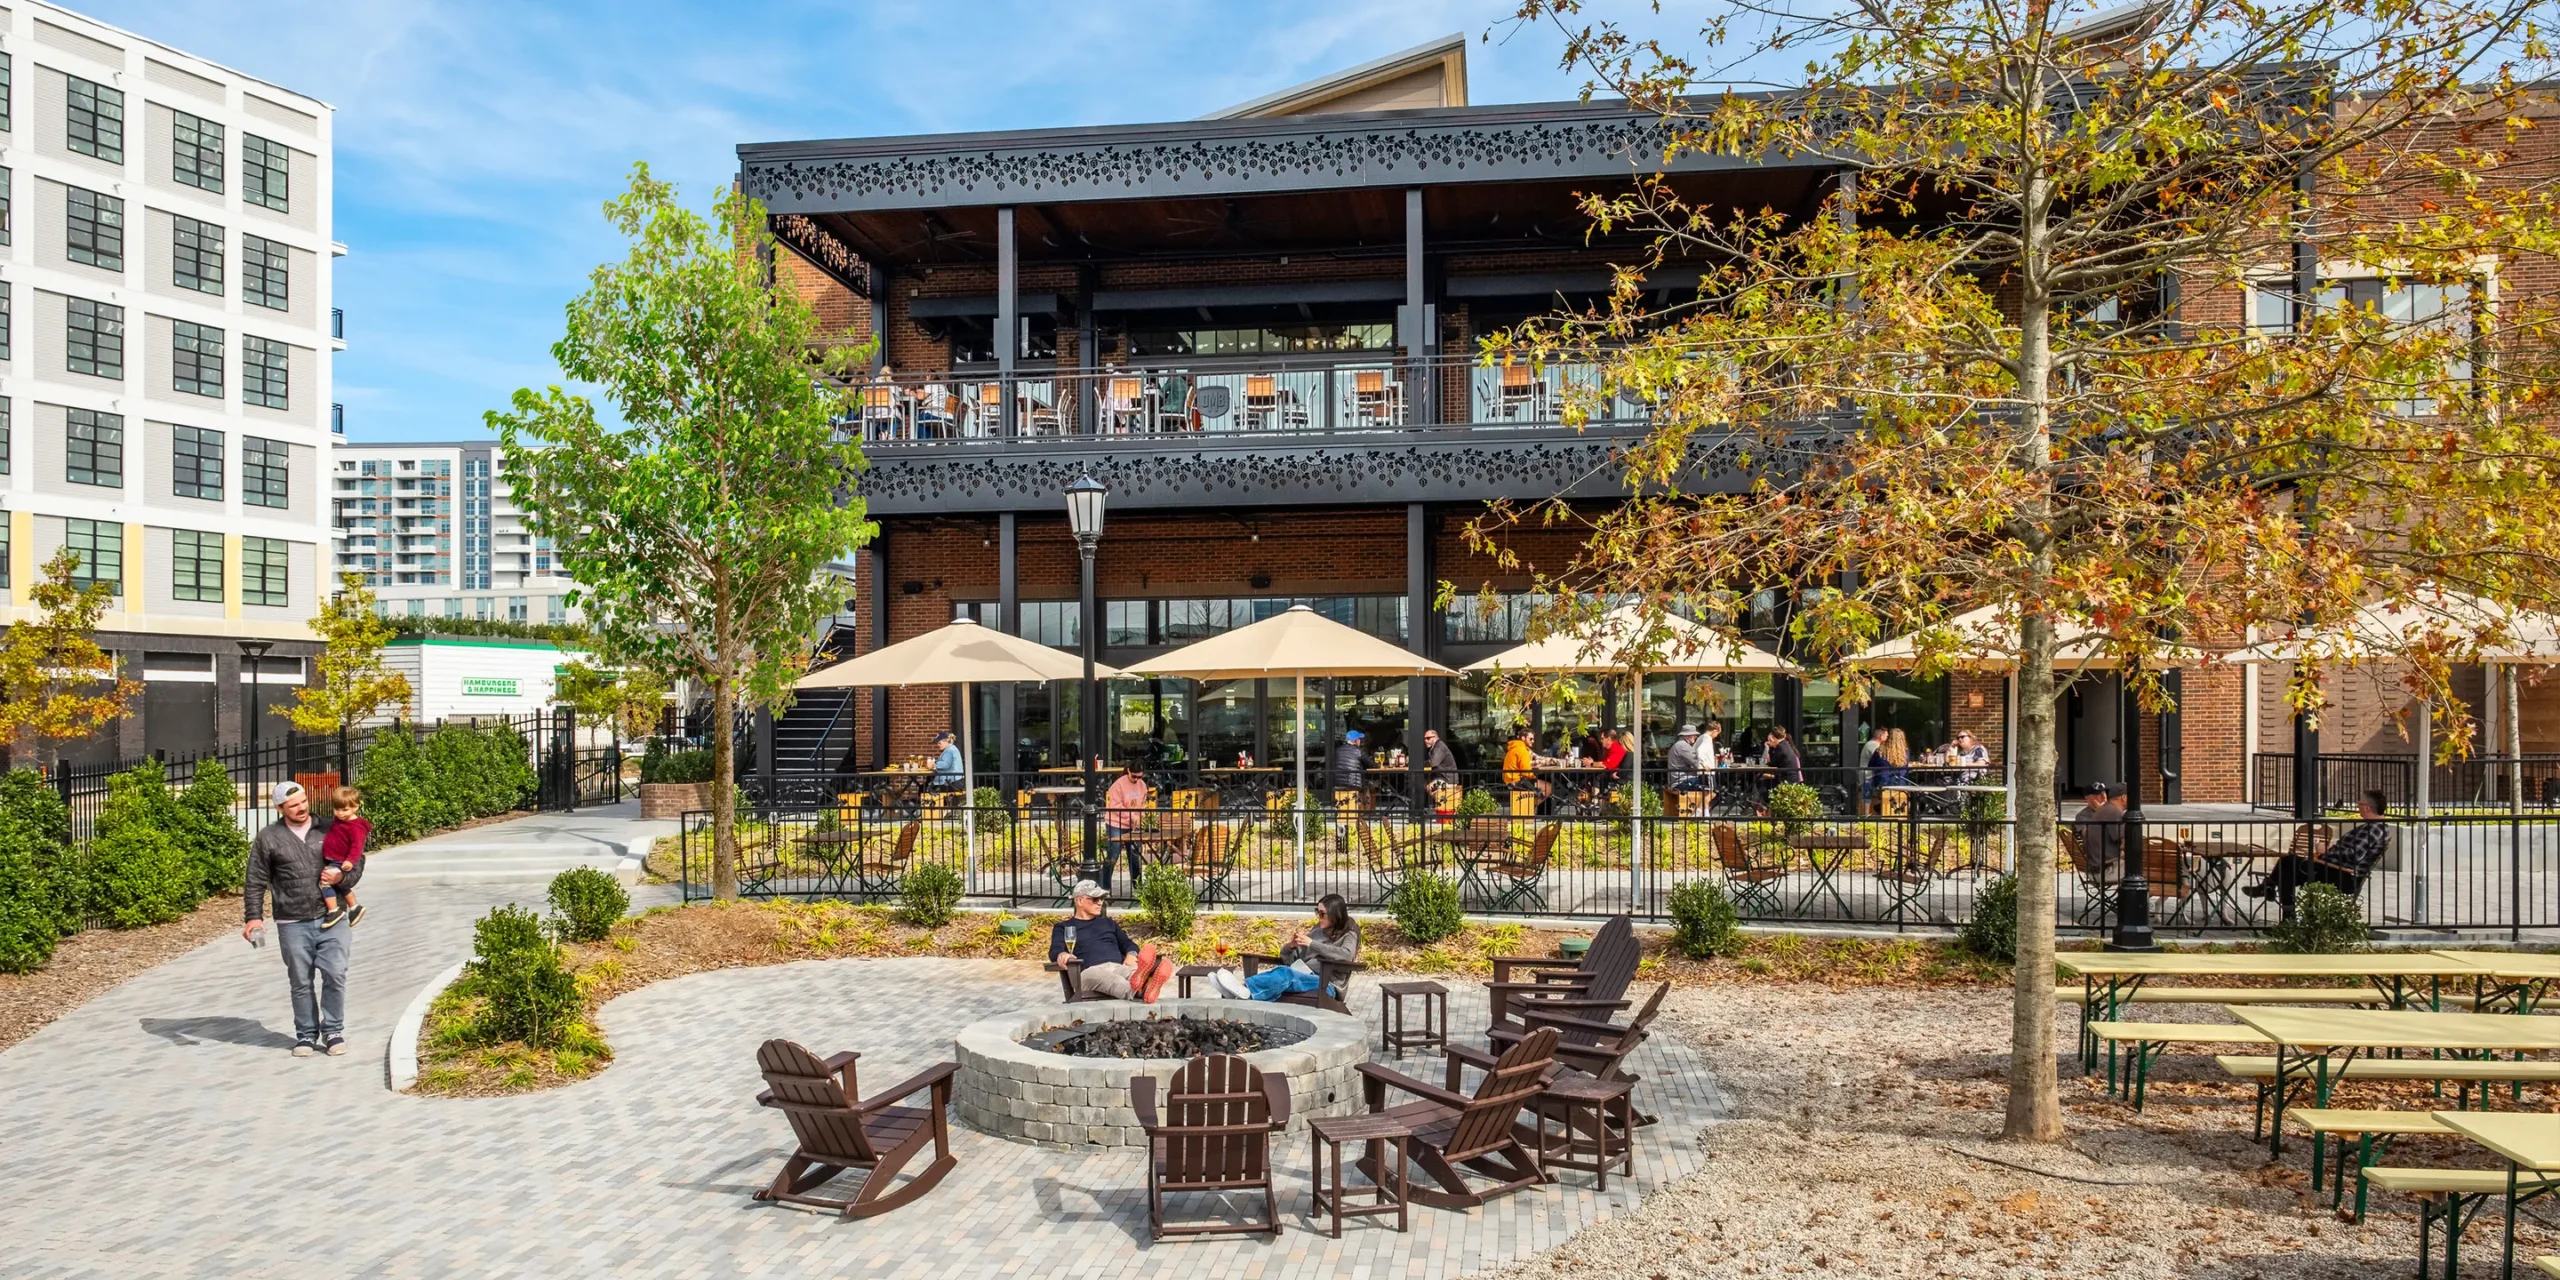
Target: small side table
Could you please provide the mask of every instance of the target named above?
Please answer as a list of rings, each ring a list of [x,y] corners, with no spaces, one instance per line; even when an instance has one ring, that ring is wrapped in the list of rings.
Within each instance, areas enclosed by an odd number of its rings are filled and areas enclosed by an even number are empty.
[[[1362,1114],[1346,1116],[1313,1118],[1308,1122],[1313,1162],[1312,1214],[1331,1213],[1331,1237],[1339,1239],[1344,1218],[1395,1213],[1399,1233],[1408,1228],[1409,1144],[1413,1130],[1402,1121],[1384,1114]],[[1374,1203],[1353,1208],[1344,1202],[1356,1190],[1343,1185],[1341,1147],[1344,1142],[1366,1142],[1370,1167],[1377,1174]],[[1395,1160],[1392,1182],[1386,1175],[1385,1146],[1393,1145]],[[1328,1188],[1326,1148],[1331,1147],[1330,1184]]]
[[[1402,1057],[1402,1050],[1413,1048],[1447,1049],[1447,991],[1440,983],[1433,981],[1409,981],[1383,984],[1380,1010],[1382,1050]],[[1407,1029],[1406,997],[1419,997],[1421,1006],[1421,1025],[1419,1030]]]
[[[1536,1125],[1536,1151],[1541,1167],[1587,1170],[1598,1175],[1598,1190],[1606,1192],[1609,1169],[1619,1166],[1630,1179],[1635,1175],[1632,1160],[1636,1122],[1631,1103],[1632,1083],[1624,1080],[1602,1080],[1580,1072],[1563,1072],[1528,1104]],[[1588,1122],[1588,1132],[1577,1130],[1577,1122]],[[1550,1132],[1550,1120],[1555,1121],[1560,1131]]]
[[[1217,972],[1221,966],[1202,964],[1189,964],[1178,967],[1175,975],[1178,986],[1179,997],[1187,999],[1194,996],[1193,984],[1195,979],[1207,977]]]

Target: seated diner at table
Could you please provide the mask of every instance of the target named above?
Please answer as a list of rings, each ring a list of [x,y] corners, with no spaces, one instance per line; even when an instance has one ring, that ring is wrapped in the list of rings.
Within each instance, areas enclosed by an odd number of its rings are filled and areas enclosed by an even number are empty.
[[[2370,789],[2359,800],[2358,821],[2324,851],[2286,854],[2266,876],[2241,891],[2254,898],[2277,898],[2282,918],[2291,919],[2299,886],[2308,883],[2325,883],[2351,895],[2359,891],[2365,877],[2390,849],[2392,831],[2384,819],[2388,801],[2384,792]]]
[[[1962,768],[1957,780],[1961,784],[1970,784],[1982,777],[1982,769],[1991,762],[1987,746],[1979,742],[1971,730],[1958,731],[1953,741],[1944,750],[1942,754],[1947,763]]]

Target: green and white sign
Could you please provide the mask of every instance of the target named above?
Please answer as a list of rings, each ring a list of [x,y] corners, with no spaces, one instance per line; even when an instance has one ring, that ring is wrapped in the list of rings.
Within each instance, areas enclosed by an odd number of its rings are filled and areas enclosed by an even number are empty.
[[[519,696],[519,679],[510,677],[463,677],[461,681],[461,693],[465,696],[514,697]]]

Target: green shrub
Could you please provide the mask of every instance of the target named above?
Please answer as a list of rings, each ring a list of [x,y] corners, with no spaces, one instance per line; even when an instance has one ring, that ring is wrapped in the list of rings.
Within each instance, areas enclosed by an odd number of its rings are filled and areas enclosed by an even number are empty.
[[[908,923],[927,928],[939,928],[951,920],[966,889],[958,872],[945,863],[927,861],[913,864],[899,880],[899,917]]]
[[[578,1022],[580,1001],[573,975],[568,972],[542,920],[531,911],[511,905],[497,907],[475,924],[474,955],[462,978],[468,992],[484,1000],[473,1026],[473,1036],[484,1043],[515,1041],[537,1048],[555,1048]]]
[[[1991,881],[1977,893],[1971,915],[1960,928],[1957,937],[1958,945],[1976,955],[2002,963],[2015,963],[2018,932],[2018,890],[2015,876],[2004,874]]]
[[[196,764],[190,781],[177,800],[182,827],[178,838],[199,869],[201,890],[206,896],[237,891],[242,883],[249,840],[234,818],[235,792],[224,768],[216,761],[208,759]]]
[[[1651,786],[1639,786],[1637,793],[1641,806],[1640,816],[1659,817],[1663,814],[1662,795],[1659,789]],[[1626,816],[1629,811],[1625,791],[1622,787],[1609,791],[1607,801],[1608,812],[1614,816]]]
[[[593,867],[580,867],[560,872],[549,885],[548,899],[555,918],[554,928],[561,940],[571,942],[597,942],[609,936],[611,928],[628,912],[630,898],[620,883],[611,875]]]
[[[1805,821],[1822,817],[1826,811],[1820,793],[1812,786],[1800,783],[1781,783],[1770,790],[1767,806],[1770,817],[1780,820],[1790,833],[1799,830]]]
[[[1719,955],[1738,955],[1744,942],[1738,928],[1739,912],[1720,885],[1704,879],[1691,879],[1674,886],[1668,897],[1668,907],[1673,920],[1673,944],[1684,956],[1702,960]]]
[[[1197,912],[1197,893],[1188,876],[1182,869],[1169,865],[1156,865],[1146,869],[1137,886],[1137,900],[1149,923],[1159,935],[1174,939],[1188,938],[1193,931]]]
[[[68,818],[57,791],[30,770],[13,770],[0,777],[0,972],[23,973],[37,970],[49,960],[59,939],[78,927],[82,894],[77,866],[68,841]]]
[[[1478,787],[1464,790],[1455,811],[1455,816],[1465,817],[1492,816],[1504,812],[1503,804],[1490,789]]]
[[[1386,905],[1405,939],[1416,945],[1426,945],[1457,933],[1464,924],[1460,887],[1456,881],[1440,874],[1426,872],[1406,876],[1388,897]]]
[[[2314,882],[2303,885],[2298,892],[2294,914],[2266,929],[2268,948],[2278,952],[2304,954],[2331,954],[2364,950],[2377,935],[2366,923],[2359,899],[2327,883]]]
[[[1265,828],[1271,835],[1285,840],[1293,838],[1293,821],[1299,818],[1296,809],[1298,793],[1293,789],[1285,789],[1278,792],[1268,801],[1270,818]],[[1308,794],[1303,821],[1304,834],[1310,840],[1318,839],[1325,829],[1328,810],[1326,797],[1320,794]]]
[[[184,824],[177,801],[167,788],[163,771],[157,760],[150,760],[109,780],[109,796],[100,812],[86,858],[87,914],[122,929],[169,922],[188,914],[203,898],[201,867],[175,834]]]
[[[981,832],[1011,830],[1012,812],[1006,808],[1001,792],[994,786],[979,786],[972,794],[972,804],[975,810],[976,829]]]
[[[425,761],[413,732],[405,726],[388,726],[373,733],[358,770],[358,784],[365,794],[365,815],[372,826],[370,845],[380,847],[411,840],[433,829],[433,800],[428,792]]]
[[[654,739],[640,760],[640,781],[644,784],[688,784],[710,782],[713,776],[714,756],[709,748],[669,749],[660,741]]]

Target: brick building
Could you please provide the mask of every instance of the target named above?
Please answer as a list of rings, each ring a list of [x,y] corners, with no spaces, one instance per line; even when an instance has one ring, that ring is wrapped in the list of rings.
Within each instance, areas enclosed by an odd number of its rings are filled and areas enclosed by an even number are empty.
[[[1641,242],[1593,233],[1574,201],[1656,167],[1659,124],[1611,102],[1467,106],[1463,41],[1453,37],[1200,120],[1173,124],[741,145],[741,183],[768,206],[787,272],[832,326],[882,339],[859,416],[871,468],[861,486],[882,533],[859,557],[854,644],[867,651],[964,615],[1066,648],[1095,625],[1103,661],[1122,665],[1300,602],[1457,667],[1520,641],[1533,570],[1562,568],[1577,544],[1570,527],[1516,538],[1513,570],[1469,551],[1463,528],[1491,499],[1566,496],[1591,507],[1624,496],[1611,454],[1646,430],[1632,406],[1565,427],[1562,403],[1594,370],[1478,367],[1478,337],[1532,315],[1594,300]],[[1032,771],[1093,755],[1282,764],[1291,722],[1287,682],[1107,684],[1097,733],[1072,686],[980,690],[978,767],[1011,789]],[[2005,754],[2009,689],[1997,674],[1917,680],[1885,673],[1877,702],[1845,709],[1827,680],[1656,677],[1644,691],[1649,751],[1660,752],[1679,722],[1719,717],[1746,747],[1776,724],[1791,728],[1812,766],[1837,765],[1868,723],[1900,726],[1919,747],[1968,727]],[[2183,672],[2177,713],[2142,717],[2140,759],[2154,800],[2243,800],[2251,750],[2285,751],[2281,670]],[[1558,736],[1625,716],[1625,697],[1513,710],[1491,705],[1481,680],[1341,680],[1310,687],[1309,742],[1355,727],[1389,747],[1441,728],[1469,767],[1491,766],[1514,718]],[[865,768],[915,756],[958,719],[948,691],[898,690],[794,709],[780,734],[784,767]],[[1688,199],[1814,213],[1837,175],[1816,158],[1743,160],[1683,153],[1665,175]],[[2067,781],[2122,778],[2124,724],[2112,677],[2095,677],[2067,695],[2061,727]],[[1111,487],[1092,618],[1084,616],[1061,490],[1088,473]],[[1727,460],[1702,447],[1686,482],[1694,489],[1740,482]],[[1758,640],[1781,643],[1785,601],[1761,600],[1750,619]]]

